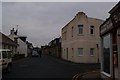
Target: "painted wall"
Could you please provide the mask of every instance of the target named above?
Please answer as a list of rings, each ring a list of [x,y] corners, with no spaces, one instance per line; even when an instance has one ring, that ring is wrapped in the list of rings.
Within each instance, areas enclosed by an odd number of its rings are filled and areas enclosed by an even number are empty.
[[[100,42],[99,31],[99,27],[103,22],[103,21],[98,19],[87,17],[87,15],[83,13],[78,13],[80,14],[77,14],[73,20],[68,23],[64,28],[63,26],[62,33],[62,58],[73,62],[80,63],[97,63],[98,61],[98,57],[100,57],[100,54],[98,53],[102,53],[100,51]],[[78,29],[78,25],[83,25],[83,34],[79,34]],[[78,48],[83,48],[83,54],[81,57],[78,53]],[[94,34],[90,34],[90,26],[94,25],[92,26],[94,26]],[[94,54],[92,57],[90,54],[90,48],[94,48]],[[64,34],[66,31],[66,39],[65,41],[65,36]],[[67,56],[67,47],[68,49],[68,59]],[[73,28],[73,34],[72,33],[72,26]],[[98,47],[97,49],[97,45],[98,43]],[[73,36],[72,38],[72,34]],[[99,61],[101,61],[100,59]]]
[[[15,54],[24,54],[25,56],[23,57],[27,57],[28,56],[27,51],[27,46],[26,42],[24,42],[19,38],[17,40],[18,47],[17,45],[17,53]],[[12,34],[8,36],[10,37],[8,38],[11,38],[14,42],[14,38],[17,37],[19,36],[17,36],[13,34]]]
[[[17,49],[17,52],[20,52],[17,54],[25,54],[25,58],[26,57],[28,56],[27,51],[27,44],[20,39],[18,37],[18,43],[19,45]]]

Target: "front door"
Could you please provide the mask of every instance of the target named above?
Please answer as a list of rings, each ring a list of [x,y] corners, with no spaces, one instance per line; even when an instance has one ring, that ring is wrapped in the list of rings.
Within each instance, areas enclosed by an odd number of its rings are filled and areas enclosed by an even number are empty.
[[[67,47],[66,53],[67,61],[68,59],[68,49]]]
[[[72,54],[71,52],[72,61],[74,61],[74,48],[72,48]]]

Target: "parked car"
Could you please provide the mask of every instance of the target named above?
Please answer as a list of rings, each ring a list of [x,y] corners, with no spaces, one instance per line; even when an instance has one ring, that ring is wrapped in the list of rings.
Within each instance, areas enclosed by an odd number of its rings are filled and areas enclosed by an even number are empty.
[[[32,57],[39,57],[39,56],[38,52],[33,50],[32,55]]]
[[[12,55],[10,50],[8,49],[0,49],[0,67],[3,72],[5,71],[6,72],[10,72],[12,65]]]

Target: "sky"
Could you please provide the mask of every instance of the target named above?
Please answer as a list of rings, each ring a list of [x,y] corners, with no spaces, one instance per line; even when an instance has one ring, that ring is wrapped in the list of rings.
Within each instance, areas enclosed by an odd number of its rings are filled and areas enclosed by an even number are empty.
[[[2,32],[7,35],[11,34],[10,33],[10,28],[11,30],[14,26],[15,30],[17,27],[16,27],[18,24],[18,34],[21,35],[26,35],[29,42],[33,43],[34,46],[39,46],[37,47],[43,46],[49,43],[53,39],[61,36],[61,30],[70,20],[74,18],[75,15],[79,12],[85,12],[89,18],[90,17],[106,20],[105,19],[109,17],[109,13],[108,12],[118,3],[116,2],[2,2]],[[0,4],[1,6],[1,2]]]

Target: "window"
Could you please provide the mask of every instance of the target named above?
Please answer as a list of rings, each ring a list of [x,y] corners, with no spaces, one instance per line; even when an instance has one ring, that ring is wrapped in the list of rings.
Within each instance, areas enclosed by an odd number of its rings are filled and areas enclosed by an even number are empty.
[[[94,55],[94,48],[90,48],[90,55]]]
[[[7,58],[7,53],[4,51],[2,51],[3,58]]]
[[[68,49],[67,47],[66,51],[67,61],[68,59]]]
[[[94,34],[94,26],[90,26],[90,34]]]
[[[83,48],[78,48],[78,53],[79,55],[83,55]]]
[[[8,58],[9,60],[12,56],[11,55],[11,51],[8,51]]]
[[[72,48],[72,54],[74,54],[74,48]]]
[[[65,33],[65,41],[67,38],[67,30]]]
[[[78,25],[79,34],[83,34],[83,25]]]
[[[102,61],[103,65],[102,68],[103,66],[103,71],[106,73],[110,74],[110,34],[108,35],[103,36],[103,44],[102,42],[103,46],[103,50],[102,48],[103,52],[103,63]]]
[[[71,35],[73,38],[73,28],[72,26]]]
[[[66,54],[66,50],[64,48],[63,50],[63,55],[65,55]]]

